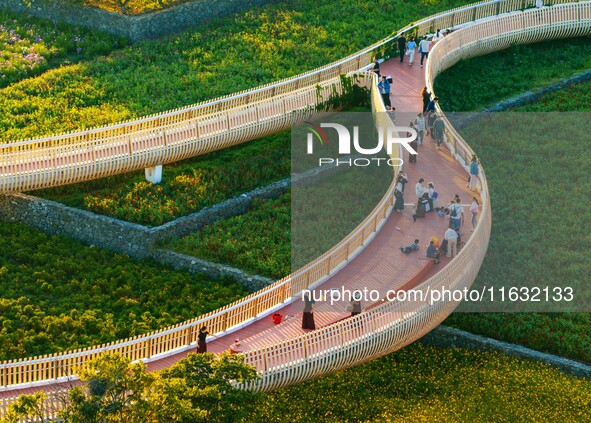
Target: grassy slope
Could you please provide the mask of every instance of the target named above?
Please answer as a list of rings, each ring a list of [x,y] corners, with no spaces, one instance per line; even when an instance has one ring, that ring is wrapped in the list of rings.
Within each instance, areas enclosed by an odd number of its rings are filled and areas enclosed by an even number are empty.
[[[437,77],[434,87],[443,109],[447,111],[477,111],[490,106],[501,100],[509,98],[526,91],[551,85],[576,73],[591,69],[591,37],[543,42],[537,44],[516,46],[493,54],[460,62]]]
[[[143,42],[105,57],[47,72],[42,75],[0,90],[0,139],[11,140],[92,127],[175,108],[253,87],[316,68],[372,44],[415,19],[467,3],[463,0],[396,2],[381,0],[376,2],[349,0],[340,2],[338,8],[329,0],[287,0],[242,13],[234,17],[217,21],[165,38]]]
[[[551,140],[541,134],[535,137],[535,127],[523,128],[524,124],[511,127],[518,136],[501,136],[492,141],[482,136],[481,128],[472,127],[465,131],[467,140],[479,155],[487,172],[493,208],[493,229],[488,252],[476,284],[491,285],[498,279],[517,285],[528,279],[542,286],[579,284],[588,289],[591,260],[588,252],[591,247],[589,238],[581,235],[588,233],[589,211],[587,207],[565,207],[559,217],[553,212],[554,204],[573,204],[573,199],[586,198],[591,190],[591,156],[584,136],[557,136]],[[445,109],[466,110],[477,109],[526,90],[550,84],[584,65],[591,68],[591,55],[564,54],[567,45],[591,51],[589,38],[525,46],[460,63],[443,74],[435,83]],[[488,314],[454,314],[445,323],[473,332],[585,361],[591,362],[591,313],[492,313]],[[585,83],[543,97],[535,103],[515,110],[519,112],[589,111],[591,84]],[[566,120],[567,116],[557,117],[548,115],[544,120]],[[520,181],[516,185],[507,181]],[[522,116],[522,122],[530,118]]]
[[[115,340],[144,333],[200,315],[238,299],[247,293],[243,286],[229,279],[212,280],[203,276],[159,266],[151,260],[134,260],[125,255],[115,254],[102,249],[85,246],[79,242],[56,236],[49,236],[21,225],[0,222],[0,284],[2,293],[0,302],[0,360],[62,351]]]
[[[591,404],[591,385],[588,380],[567,376],[548,366],[496,354],[455,349],[440,349],[414,344],[397,352],[351,369],[270,393],[257,406],[258,412],[248,417],[245,421],[283,422],[287,421],[339,423],[344,422],[515,422],[538,421],[562,423],[588,421],[588,411]]]

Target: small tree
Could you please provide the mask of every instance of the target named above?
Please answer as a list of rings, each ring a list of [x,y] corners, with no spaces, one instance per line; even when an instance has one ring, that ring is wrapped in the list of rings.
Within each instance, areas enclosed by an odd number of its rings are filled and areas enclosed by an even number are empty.
[[[147,372],[145,363],[130,364],[130,360],[117,354],[105,354],[93,360],[89,361],[85,367],[79,370],[80,379],[87,382],[86,389],[76,387],[69,391],[69,403],[62,416],[73,423],[112,422],[132,422],[141,421],[140,417],[144,414],[148,406],[145,399],[146,395],[157,376]]]
[[[257,377],[255,368],[245,364],[242,356],[225,354],[218,356],[210,354],[191,354],[170,368],[158,373],[148,373],[143,363],[131,364],[129,360],[116,354],[106,354],[90,361],[85,368],[79,370],[80,378],[87,383],[85,387],[75,387],[69,391],[69,403],[61,417],[72,423],[135,422],[150,423],[193,423],[219,421],[234,421],[248,413],[252,408],[258,394],[236,388],[234,383],[249,381]]]
[[[3,420],[2,423],[18,423],[27,418],[32,418],[39,422],[43,423],[49,421],[45,419],[43,408],[44,401],[48,397],[42,392],[37,392],[30,395],[20,395],[17,400],[9,405]]]
[[[180,361],[170,368],[162,371],[160,376],[164,380],[183,380],[185,389],[179,393],[181,399],[190,401],[193,410],[201,412],[202,420],[185,420],[189,422],[236,421],[246,416],[252,409],[259,395],[254,392],[240,389],[235,386],[236,382],[248,382],[257,378],[256,369],[250,365],[244,364],[244,356],[225,353],[219,356],[211,353],[204,354],[189,354],[187,358]]]

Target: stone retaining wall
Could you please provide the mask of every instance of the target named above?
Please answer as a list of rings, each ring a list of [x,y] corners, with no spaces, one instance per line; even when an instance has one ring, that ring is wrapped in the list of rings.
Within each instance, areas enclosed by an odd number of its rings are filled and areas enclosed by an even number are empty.
[[[247,288],[250,292],[254,292],[267,286],[275,282],[274,280],[260,276],[246,273],[239,269],[222,264],[214,263],[191,256],[164,249],[157,249],[153,251],[152,256],[156,261],[162,264],[171,265],[177,269],[188,269],[190,272],[203,273],[215,278],[222,276],[231,276]]]
[[[561,371],[581,377],[591,378],[591,366],[583,363],[557,356],[537,351],[518,345],[500,341],[478,335],[473,334],[457,329],[445,326],[439,326],[419,340],[423,343],[432,346],[447,348],[462,348],[483,351],[494,351],[522,358],[544,362],[560,369]]]
[[[133,42],[148,38],[154,38],[183,30],[192,26],[203,24],[213,19],[227,17],[239,12],[270,3],[275,0],[196,0],[166,9],[135,16],[122,15],[95,8],[80,6],[64,0],[1,0],[0,7],[18,13],[70,24],[83,26],[127,38]]]
[[[46,233],[64,235],[78,240],[90,245],[94,245],[138,258],[150,257],[156,243],[171,238],[180,237],[223,219],[245,213],[256,197],[275,198],[288,191],[291,179],[286,179],[262,187],[210,207],[205,208],[198,212],[176,219],[161,226],[152,228],[75,208],[56,202],[23,194],[0,195],[0,219],[12,222],[21,222]]]
[[[53,201],[23,194],[0,195],[0,219],[9,222],[20,222],[46,233],[62,235],[93,245],[137,258],[151,257],[160,263],[173,265],[174,267],[203,272],[215,278],[223,274],[234,277],[249,289],[256,290],[274,281],[270,279],[245,273],[238,269],[161,249],[154,249],[157,244],[167,240],[181,237],[220,220],[246,213],[256,198],[276,198],[288,191],[292,183],[300,185],[314,183],[318,174],[333,174],[349,169],[345,166],[328,166],[314,169],[251,191],[157,227],[152,228],[75,208]]]

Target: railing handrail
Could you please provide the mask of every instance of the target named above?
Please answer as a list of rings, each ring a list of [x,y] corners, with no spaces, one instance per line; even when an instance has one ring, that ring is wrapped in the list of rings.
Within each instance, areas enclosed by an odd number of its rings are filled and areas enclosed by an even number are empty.
[[[486,195],[486,202],[483,202],[483,208],[485,204],[486,206],[485,210],[482,215],[490,219],[490,204],[488,196],[487,185],[485,176],[483,172],[479,177],[481,180],[481,186],[483,189],[483,191]],[[472,152],[471,148],[465,143],[457,133],[454,133],[454,136],[458,136],[459,143],[460,147],[465,148],[465,151]],[[54,355],[50,357],[45,357],[41,360],[46,361],[57,361],[66,357],[58,357]],[[466,247],[463,251],[458,257],[463,257],[468,253],[464,252],[470,250],[467,248],[471,245],[469,240]],[[83,351],[76,351],[84,353],[82,355],[93,355],[93,350],[86,349]],[[108,345],[108,347],[112,347],[112,349],[116,348],[118,343],[121,341],[116,341]],[[213,315],[227,309],[226,307],[219,310],[212,312],[209,316]],[[18,365],[18,364],[22,365],[29,362],[25,361],[20,361],[16,363],[5,363],[8,364],[14,364]],[[322,255],[312,263],[317,263],[326,255]],[[178,329],[179,325],[174,326],[166,328],[165,330],[174,329]],[[162,337],[162,331],[155,334],[153,333],[148,336],[152,335],[157,336],[159,333]],[[278,287],[272,285],[273,289],[268,289],[267,293]],[[370,222],[369,215],[363,222]],[[337,246],[335,246],[330,250],[335,251],[338,247],[338,243]],[[263,291],[258,291],[260,292],[251,295],[260,295]],[[374,210],[374,211],[379,210],[379,203]],[[265,346],[264,350],[268,350],[270,348]],[[434,275],[434,277],[428,280],[432,280],[438,275]],[[428,62],[427,69],[429,69],[429,60]],[[445,42],[445,38],[440,42]],[[480,232],[476,231],[475,232],[476,235]],[[4,366],[0,365],[0,369]],[[251,318],[244,320],[243,321],[249,320]],[[200,320],[195,320],[194,323]],[[448,121],[445,122],[449,125]],[[449,128],[453,128],[450,125]],[[477,230],[478,230],[479,226],[477,226]],[[204,318],[205,316],[200,317]]]
[[[425,24],[457,13],[478,9],[488,5],[508,2],[513,0],[484,0],[467,6],[463,6],[433,15],[403,28],[393,35],[375,43],[370,46],[341,59],[307,72],[303,73],[261,86],[224,96],[175,109],[162,112],[103,126],[51,135],[44,137],[0,143],[0,148],[4,148],[56,140],[64,138],[96,133],[120,128],[126,126],[136,125],[151,121],[168,117],[187,112],[201,109],[245,97],[271,89],[275,89],[338,67],[373,51],[396,39],[400,34],[408,32]]]

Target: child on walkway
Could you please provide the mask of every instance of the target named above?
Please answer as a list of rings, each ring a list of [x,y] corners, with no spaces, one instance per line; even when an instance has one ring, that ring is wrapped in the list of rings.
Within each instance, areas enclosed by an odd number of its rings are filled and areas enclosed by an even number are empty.
[[[400,247],[400,249],[403,253],[407,254],[413,251],[418,250],[419,246],[418,248],[419,240],[417,239],[415,239],[413,243],[410,245],[406,247]]]

